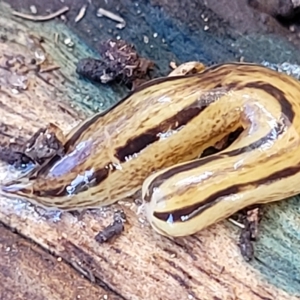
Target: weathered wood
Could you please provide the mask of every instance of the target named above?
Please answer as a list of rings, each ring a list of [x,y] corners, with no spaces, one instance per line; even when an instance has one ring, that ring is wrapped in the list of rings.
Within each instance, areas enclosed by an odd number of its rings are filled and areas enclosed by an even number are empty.
[[[66,263],[48,253],[36,245],[17,234],[13,233],[2,225],[0,225],[0,300],[36,299],[63,300],[86,299],[122,299],[122,298],[96,285],[91,283]]]
[[[288,211],[296,219],[299,213],[289,209],[295,200],[291,199],[289,204],[272,205],[275,213],[268,216],[275,219],[264,223],[261,234],[268,233],[269,242],[259,245],[269,249],[259,252],[255,261],[251,264],[245,262],[241,256],[237,246],[238,230],[225,221],[215,225],[191,237],[177,239],[173,241],[156,234],[147,223],[142,214],[137,214],[137,207],[132,198],[106,209],[87,212],[81,220],[69,213],[63,213],[59,218],[47,218],[37,213],[33,206],[25,202],[0,196],[0,221],[25,236],[30,238],[45,249],[58,256],[96,284],[103,284],[126,299],[288,299],[296,299],[300,295],[299,290],[298,275],[288,274],[290,264],[295,261],[298,267],[297,253],[300,247],[299,237],[295,234],[293,246],[289,245],[289,239],[285,237],[285,232],[276,225],[276,216],[280,215],[284,223],[289,219]],[[47,73],[47,80],[41,79],[41,72],[30,71],[28,88],[16,94],[8,84],[1,85],[0,93],[1,139],[6,141],[22,133],[27,137],[41,126],[50,122],[55,122],[66,132],[82,118],[91,113],[91,108],[107,99],[111,101],[116,94],[106,87],[93,85],[78,79],[74,72],[76,60],[87,55],[89,50],[75,47],[72,52],[61,42],[55,46],[53,37],[55,32],[54,27],[46,24],[42,26],[31,25],[30,29],[22,20],[13,18],[8,22],[6,18],[10,10],[1,4],[0,15],[0,34],[7,34],[0,44],[0,59],[5,60],[4,54],[16,55],[21,54],[30,60],[33,54],[28,48],[24,39],[29,31],[37,36],[43,33],[48,64],[55,64],[62,68]],[[124,233],[113,242],[99,245],[94,238],[98,231],[110,222],[113,209],[122,206],[128,218]],[[280,247],[271,248],[273,240],[284,244],[284,251],[290,255],[289,259],[278,265],[279,271],[264,265],[269,256],[275,260],[282,257]],[[93,101],[84,101],[85,115],[80,115],[69,106],[75,96],[84,100],[87,96],[98,98],[99,102]],[[0,163],[0,180],[11,176],[11,172],[4,163]],[[60,25],[59,29],[61,36],[66,32],[64,26]],[[47,272],[46,266],[41,264],[41,271]],[[13,73],[5,73],[10,79]],[[274,226],[275,238],[271,237]],[[292,229],[297,230],[295,221]],[[76,37],[72,37],[77,46]],[[65,278],[65,284],[71,279]],[[282,276],[281,269],[286,271]],[[37,276],[35,283],[39,281]]]

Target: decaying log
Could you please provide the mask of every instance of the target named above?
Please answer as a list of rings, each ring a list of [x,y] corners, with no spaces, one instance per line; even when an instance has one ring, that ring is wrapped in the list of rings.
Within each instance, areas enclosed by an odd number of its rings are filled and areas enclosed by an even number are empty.
[[[295,198],[284,203],[268,206],[267,220],[263,223],[260,233],[262,237],[257,250],[256,259],[248,264],[241,256],[237,245],[238,229],[225,220],[193,236],[172,241],[155,233],[146,221],[142,213],[138,214],[134,199],[127,199],[109,208],[89,211],[80,218],[72,213],[63,213],[55,218],[45,216],[29,203],[0,196],[0,221],[24,236],[29,238],[70,265],[94,284],[108,286],[110,290],[124,299],[239,299],[296,299],[300,294],[299,276],[295,269],[299,265],[300,237],[292,233],[299,228],[296,221],[300,214],[294,208]],[[59,27],[60,35],[70,34],[64,26],[51,23],[42,26],[28,23],[13,17],[8,22],[9,11],[7,7],[0,3],[0,64],[21,55],[25,57],[27,69],[35,52],[29,48],[33,35],[38,41],[43,37],[42,44],[47,57],[42,65],[55,66],[60,68],[42,73],[34,68],[26,73],[28,81],[24,89],[12,86],[10,81],[1,84],[0,95],[0,140],[9,142],[13,138],[21,142],[42,126],[52,122],[59,126],[64,132],[68,132],[77,122],[89,115],[98,103],[109,105],[119,97],[107,87],[95,86],[78,78],[75,73],[75,62],[88,54],[88,49],[78,48],[79,42],[72,36],[76,47],[71,51],[62,41],[55,43],[55,33]],[[111,222],[115,208],[123,208],[127,218],[122,234],[112,241],[100,245],[95,239],[96,234]],[[0,179],[11,177],[11,171],[6,164],[0,163]],[[0,80],[12,78],[13,72],[11,67],[4,72],[0,67]],[[49,282],[49,286],[67,284],[71,280],[69,275],[61,277],[59,282]],[[80,114],[69,103],[81,108],[84,113]],[[37,266],[47,272],[47,264],[42,263]],[[3,269],[6,263],[2,257],[0,265]],[[36,276],[36,282],[41,284],[42,279]],[[31,256],[24,256],[23,260],[29,260]],[[294,243],[289,243],[292,234]],[[93,296],[88,299],[101,299]],[[286,221],[290,226],[283,226]],[[11,266],[16,268],[18,262]]]

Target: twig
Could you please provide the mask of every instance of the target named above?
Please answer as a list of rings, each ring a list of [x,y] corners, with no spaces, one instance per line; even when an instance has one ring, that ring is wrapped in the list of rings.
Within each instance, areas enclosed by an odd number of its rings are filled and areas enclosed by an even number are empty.
[[[58,44],[59,39],[59,35],[60,34],[56,33],[55,32],[54,39],[55,44]]]
[[[86,12],[87,8],[87,5],[83,5],[80,10],[77,16],[76,15],[75,21],[76,23],[80,21],[84,16]]]
[[[106,10],[102,8],[99,8],[97,12],[97,16],[100,17],[104,16],[114,21],[119,22],[119,24],[115,25],[118,27],[116,28],[123,29],[126,25],[126,23],[124,19],[118,15],[110,11]]]
[[[54,65],[50,66],[49,66],[43,69],[40,69],[40,73],[50,72],[51,71],[59,69],[61,67]]]
[[[236,226],[243,229],[245,228],[245,225],[239,222],[238,222],[235,220],[231,218],[228,218],[228,222],[229,221]]]
[[[21,18],[33,21],[47,21],[55,18],[63,14],[69,10],[69,7],[66,6],[53,13],[46,16],[35,15],[31,15],[25,14],[15,11],[12,12],[13,15]]]

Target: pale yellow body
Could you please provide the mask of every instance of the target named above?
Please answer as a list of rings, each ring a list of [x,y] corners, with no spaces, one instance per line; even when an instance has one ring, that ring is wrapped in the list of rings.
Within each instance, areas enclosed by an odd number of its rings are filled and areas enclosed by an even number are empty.
[[[69,210],[97,207],[110,204],[134,193],[141,188],[148,218],[154,229],[164,235],[179,236],[192,234],[222,219],[251,204],[275,201],[300,193],[300,83],[294,79],[261,66],[241,63],[215,65],[199,74],[162,78],[146,84],[108,111],[94,116],[81,124],[68,135],[66,144],[67,156],[62,160],[50,162],[37,171],[35,176],[20,179],[3,187],[4,191],[27,199],[46,208]],[[244,129],[238,139],[228,148],[212,156],[202,158],[198,158],[206,148],[214,145],[239,127]],[[75,192],[69,187],[78,187],[78,181],[84,186]],[[74,150],[80,144],[80,149]]]

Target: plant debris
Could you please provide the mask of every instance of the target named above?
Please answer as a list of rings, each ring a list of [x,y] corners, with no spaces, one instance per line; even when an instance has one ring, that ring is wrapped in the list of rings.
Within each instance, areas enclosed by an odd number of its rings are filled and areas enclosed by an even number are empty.
[[[86,11],[88,6],[87,5],[83,5],[80,10],[78,14],[75,19],[75,23],[77,23],[81,20],[82,20],[85,15]]]
[[[143,83],[151,79],[150,72],[154,65],[152,61],[139,56],[134,46],[122,40],[116,40],[110,39],[98,45],[98,50],[103,59],[86,58],[79,61],[77,65],[76,72],[80,75],[85,77],[91,80],[105,84],[113,82],[123,83],[131,89],[133,89]]]
[[[26,156],[22,150],[22,146],[16,143],[12,143],[8,145],[10,146],[5,147],[1,146],[0,149],[0,160],[1,160],[17,168],[22,168],[29,164],[31,162],[30,158]]]
[[[114,21],[118,22],[118,23],[115,28],[122,29],[126,26],[126,23],[124,19],[118,15],[110,11],[106,10],[102,8],[99,8],[97,12],[97,16],[100,17],[104,16]]]
[[[261,216],[259,207],[255,207],[244,211],[242,212],[241,213],[239,217],[244,225],[244,227],[241,231],[240,237],[239,240],[239,245],[242,256],[244,257],[246,261],[249,261],[253,259],[254,255],[254,249],[253,242],[257,240],[258,232],[258,227]]]
[[[100,243],[104,243],[109,241],[113,238],[121,234],[124,228],[124,224],[126,221],[126,216],[124,212],[125,211],[119,210],[114,213],[113,222],[105,228],[95,236],[95,240]]]
[[[45,16],[34,15],[30,15],[22,13],[15,11],[12,12],[13,15],[27,20],[36,21],[47,21],[55,18],[65,13],[69,10],[69,7],[66,6],[62,8],[55,12]]]
[[[54,124],[50,123],[46,128],[42,128],[37,131],[28,141],[25,145],[24,153],[35,163],[37,163],[40,165],[47,159],[51,158],[57,155],[61,157],[65,154],[63,145],[64,143],[64,136],[60,129],[56,126]]]
[[[41,128],[23,145],[12,143],[8,146],[0,147],[0,159],[8,164],[12,165],[16,168],[23,168],[27,166],[27,164],[32,163],[40,165],[44,163],[47,160],[57,155],[61,158],[64,154],[64,136],[60,129],[55,125],[50,123],[46,128]]]

